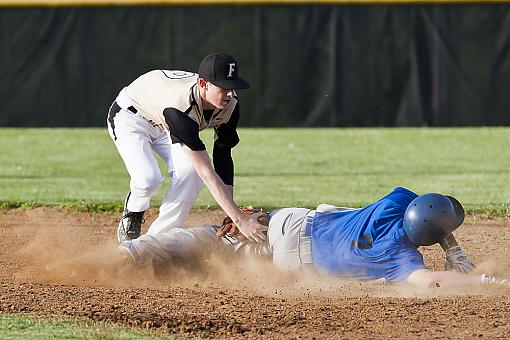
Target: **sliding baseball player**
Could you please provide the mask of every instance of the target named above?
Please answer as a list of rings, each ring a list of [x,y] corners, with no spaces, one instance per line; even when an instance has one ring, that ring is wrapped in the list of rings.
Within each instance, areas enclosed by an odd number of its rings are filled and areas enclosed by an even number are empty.
[[[119,248],[132,262],[141,263],[196,259],[220,248],[226,248],[238,255],[251,256],[270,256],[275,266],[284,271],[302,272],[307,274],[311,272],[359,280],[384,280],[391,283],[405,282],[420,287],[436,287],[464,285],[498,284],[510,287],[510,281],[500,279],[484,274],[480,276],[468,274],[476,267],[458,245],[452,233],[464,221],[464,208],[455,198],[435,193],[418,195],[407,189],[398,187],[376,202],[360,209],[344,208],[323,204],[313,210],[301,208],[284,208],[270,213],[266,244],[258,244],[244,240],[230,228],[211,225],[187,229],[175,228],[157,238],[147,234],[137,239],[123,242]],[[418,247],[430,245],[439,243],[445,251],[447,271],[434,271],[426,268]],[[217,234],[226,232],[226,236],[218,238]],[[261,217],[259,212],[254,216]]]

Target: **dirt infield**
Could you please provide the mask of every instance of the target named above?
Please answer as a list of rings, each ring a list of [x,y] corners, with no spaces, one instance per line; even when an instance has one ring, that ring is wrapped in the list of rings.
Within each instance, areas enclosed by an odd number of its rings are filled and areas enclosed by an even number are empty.
[[[465,288],[420,290],[411,287],[313,278],[307,279],[285,276],[277,272],[266,262],[236,263],[225,267],[212,258],[201,271],[187,272],[177,270],[156,276],[151,268],[132,268],[124,266],[116,255],[114,233],[119,216],[80,214],[46,208],[0,211],[0,269],[1,282],[0,311],[4,313],[26,313],[40,315],[60,315],[86,318],[157,330],[161,332],[201,338],[263,337],[272,338],[476,338],[508,338],[510,331],[510,289],[491,287],[480,289]],[[510,279],[510,218],[490,219],[469,215],[456,235],[463,247],[479,265],[478,272],[490,272]],[[427,265],[438,270],[443,266],[442,251],[436,246],[422,248]],[[198,225],[220,220],[221,213],[213,212],[192,213],[186,225]],[[150,211],[146,225],[155,217],[155,211]]]

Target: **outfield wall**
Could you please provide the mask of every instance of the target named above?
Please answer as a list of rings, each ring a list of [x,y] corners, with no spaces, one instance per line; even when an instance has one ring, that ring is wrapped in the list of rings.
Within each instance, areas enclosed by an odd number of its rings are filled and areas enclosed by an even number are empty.
[[[107,109],[119,90],[141,73],[156,68],[195,70],[204,54],[220,50],[235,54],[240,64],[240,73],[253,84],[250,90],[240,92],[242,108],[241,126],[422,126],[510,125],[510,87],[510,5],[504,3],[476,4],[469,1],[463,4],[347,4],[336,2],[277,4],[260,2],[181,5],[172,1],[130,5],[120,0],[108,6],[98,6],[86,1],[35,4],[37,0],[17,2],[13,0],[0,3],[0,99],[2,103],[0,126],[103,126]]]

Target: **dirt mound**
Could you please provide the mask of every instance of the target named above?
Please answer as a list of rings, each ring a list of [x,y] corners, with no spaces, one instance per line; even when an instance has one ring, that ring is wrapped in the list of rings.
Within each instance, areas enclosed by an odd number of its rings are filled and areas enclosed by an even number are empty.
[[[124,265],[116,250],[115,232],[118,216],[80,213],[45,208],[0,211],[0,275],[1,279],[0,312],[22,312],[43,315],[69,315],[154,329],[164,332],[209,338],[252,337],[336,337],[357,338],[406,337],[475,337],[506,338],[510,332],[510,290],[495,287],[483,289],[420,290],[406,286],[354,282],[323,278],[304,279],[279,273],[268,262],[256,261],[225,265],[213,258],[200,270],[190,271],[178,270],[155,274],[152,268],[135,268]],[[510,221],[506,218],[489,219],[470,216],[456,235],[463,247],[480,266],[477,270],[510,277]],[[192,226],[221,220],[221,211],[192,213],[186,224]],[[436,246],[422,248],[427,265],[440,270],[443,266],[442,251]],[[155,211],[149,211],[146,226],[155,218]]]

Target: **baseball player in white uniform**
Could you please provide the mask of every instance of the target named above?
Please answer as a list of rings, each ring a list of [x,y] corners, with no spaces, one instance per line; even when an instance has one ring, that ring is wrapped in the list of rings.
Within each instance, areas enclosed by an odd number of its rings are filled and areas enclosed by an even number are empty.
[[[117,230],[118,242],[135,239],[140,236],[144,213],[149,207],[151,198],[164,180],[153,151],[165,161],[172,183],[163,198],[158,217],[148,229],[147,235],[156,236],[182,225],[205,183],[219,205],[238,225],[242,234],[252,241],[261,242],[266,239],[263,232],[266,228],[258,223],[255,216],[243,215],[233,199],[234,166],[230,150],[239,143],[239,138],[236,130],[239,118],[239,104],[235,89],[248,89],[249,83],[239,77],[238,65],[234,57],[221,52],[207,55],[200,64],[198,74],[186,71],[168,70],[153,70],[142,75],[122,89],[110,108],[107,119],[108,131],[130,175],[130,191],[125,200],[124,211]],[[215,137],[212,163],[198,133],[208,127],[215,128]]]

